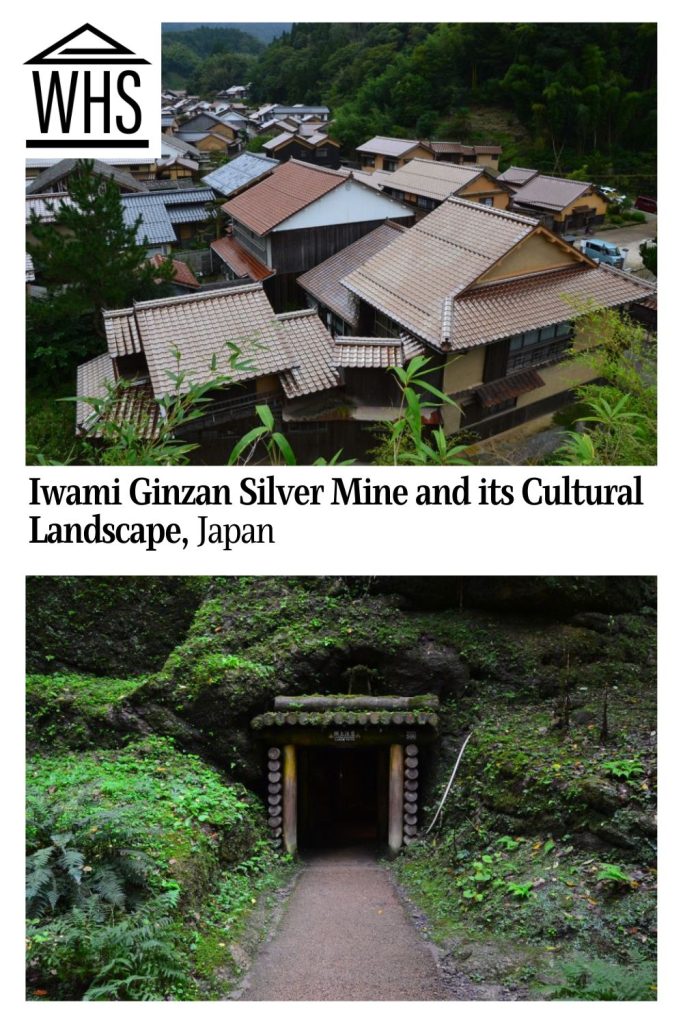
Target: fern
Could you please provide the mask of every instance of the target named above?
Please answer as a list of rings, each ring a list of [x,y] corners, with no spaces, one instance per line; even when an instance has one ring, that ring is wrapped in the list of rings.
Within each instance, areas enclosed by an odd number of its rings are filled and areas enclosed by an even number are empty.
[[[564,976],[562,981],[547,988],[546,993],[553,999],[565,999],[593,1001],[647,1001],[656,999],[656,966],[651,962],[640,960],[625,966],[601,960],[587,960],[579,958],[560,965]]]

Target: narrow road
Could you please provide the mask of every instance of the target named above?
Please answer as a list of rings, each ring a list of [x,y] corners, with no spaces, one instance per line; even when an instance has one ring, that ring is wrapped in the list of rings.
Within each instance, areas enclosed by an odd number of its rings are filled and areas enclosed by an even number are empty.
[[[306,863],[274,937],[262,947],[241,996],[243,1000],[439,1000],[449,998],[440,981],[435,961],[428,947],[406,915],[386,870],[368,852],[352,849],[318,855]]]

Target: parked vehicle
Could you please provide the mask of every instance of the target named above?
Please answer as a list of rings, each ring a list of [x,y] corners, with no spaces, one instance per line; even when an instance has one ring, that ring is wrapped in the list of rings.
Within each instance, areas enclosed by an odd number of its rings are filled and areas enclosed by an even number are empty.
[[[579,250],[590,258],[598,262],[603,262],[619,269],[623,268],[625,259],[624,251],[615,244],[610,242],[592,238],[580,239],[578,246]]]
[[[634,205],[636,209],[644,212],[648,212],[653,214],[657,214],[657,201],[654,197],[638,196],[635,201]]]
[[[602,193],[607,200],[612,203],[621,204],[627,200],[627,196],[621,193],[615,188],[607,186],[598,186],[598,190]]]

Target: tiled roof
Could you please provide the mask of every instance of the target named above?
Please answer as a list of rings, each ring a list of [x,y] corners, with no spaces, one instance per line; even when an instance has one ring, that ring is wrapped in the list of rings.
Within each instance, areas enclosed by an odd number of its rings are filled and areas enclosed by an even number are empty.
[[[259,235],[263,235],[279,224],[346,181],[351,173],[316,167],[296,160],[291,160],[281,165],[269,176],[225,204],[222,209],[235,219]]]
[[[555,211],[560,211],[576,200],[592,187],[590,183],[559,178],[538,174],[516,191],[514,200],[516,204]]]
[[[283,131],[281,133],[266,141],[262,144],[262,148],[267,151],[270,151],[275,149],[284,143],[290,141],[295,137],[293,132],[289,131]]]
[[[35,273],[32,258],[29,253],[25,253],[25,280],[27,284],[35,280]]]
[[[167,393],[171,386],[167,371],[176,371],[176,352],[180,352],[180,369],[187,374],[185,389],[193,382],[206,382],[217,374],[226,374],[235,382],[278,373],[287,398],[295,398],[337,387],[342,381],[333,359],[333,340],[313,309],[275,316],[260,284],[254,284],[194,295],[137,303],[132,308],[104,312],[104,322],[109,352],[108,359],[143,351],[147,362],[153,393],[158,398]],[[228,341],[238,348],[238,362],[249,366],[235,368],[231,364]],[[211,368],[214,355],[217,361],[216,369]]]
[[[203,177],[202,181],[227,198],[238,191],[269,174],[280,165],[278,161],[259,155],[248,153],[244,153]]]
[[[241,245],[234,237],[226,236],[211,242],[211,248],[230,268],[238,278],[246,277],[255,282],[264,280],[272,276],[276,272],[271,268],[266,266]]]
[[[184,155],[188,155],[192,157],[200,157],[200,151],[186,140],[180,139],[173,135],[164,134],[161,140],[161,152],[164,153],[164,147],[170,148],[171,150],[180,152]]]
[[[449,198],[433,212],[343,279],[342,283],[355,294],[399,323],[405,329],[439,348],[451,335],[447,322],[452,298],[473,282],[487,269],[537,226],[533,219],[460,199]]]
[[[502,147],[496,144],[482,145],[469,145],[458,142],[446,141],[430,140],[429,144],[435,153],[451,153],[465,156],[482,154],[499,155],[502,151]]]
[[[626,304],[653,292],[652,286],[627,274],[603,266],[593,267],[587,260],[560,270],[537,273],[498,283],[473,287],[478,278],[519,242],[539,228],[533,219],[452,198],[343,279],[342,284],[413,334],[438,348],[457,351],[565,320],[578,312],[578,307],[593,302],[597,308]]]
[[[593,269],[584,263],[566,268],[480,287],[453,299],[448,347],[452,350],[464,349],[570,319],[586,308],[606,308],[630,303],[652,294],[655,288],[645,282],[601,264]]]
[[[477,397],[484,408],[488,408],[542,387],[546,384],[540,374],[534,368],[528,368],[500,379],[481,386],[475,392]]]
[[[485,169],[477,165],[461,165],[422,159],[413,159],[393,173],[384,183],[384,187],[441,201],[449,195],[454,194],[484,173]]]
[[[74,206],[73,199],[66,193],[54,193],[39,196],[35,195],[26,196],[25,213],[27,223],[33,215],[37,216],[42,223],[49,223],[53,222],[55,218],[55,214],[60,206],[65,205]]]
[[[149,262],[155,266],[160,267],[169,262],[172,264],[174,272],[173,277],[173,282],[186,287],[199,288],[200,284],[193,272],[187,263],[180,260],[170,258],[161,254],[157,254],[152,256]]]
[[[200,222],[208,220],[212,213],[205,208],[215,197],[213,190],[208,188],[184,188],[172,190],[161,190],[141,195],[121,197],[124,221],[129,226],[134,225],[138,217],[142,219],[137,231],[137,242],[144,245],[145,238],[149,244],[159,244],[176,241],[176,235],[172,224]]]
[[[407,338],[376,338],[340,336],[335,339],[334,350],[334,362],[336,366],[347,368],[378,368],[385,369],[396,366],[403,366],[412,358],[424,351],[422,346]]]
[[[98,428],[98,414],[91,404],[83,400],[87,398],[105,399],[108,392],[107,383],[114,384],[116,378],[110,356],[105,353],[77,367],[76,432],[80,434],[87,433],[91,436],[97,436],[102,433]],[[156,434],[159,414],[159,407],[155,400],[148,380],[133,381],[121,390],[119,399],[111,410],[110,416],[113,421],[135,423],[144,437],[151,438]]]
[[[419,140],[388,137],[376,136],[360,146],[356,147],[356,152],[378,154],[390,157],[400,157],[414,148],[421,145],[429,149],[429,143],[424,143]]]
[[[294,361],[287,347],[282,345],[282,331],[261,286],[253,284],[223,290],[137,303],[130,309],[104,312],[104,320],[109,350],[112,355],[121,354],[121,347],[144,351],[155,396],[159,397],[169,391],[168,371],[176,366],[174,352],[180,352],[180,369],[186,373],[185,390],[193,383],[207,382],[216,374],[225,374],[235,381],[243,381],[289,369]],[[239,364],[249,364],[241,369],[232,365],[233,348],[228,348],[228,344],[237,347]],[[211,368],[215,356],[216,371]]]
[[[521,186],[539,173],[536,170],[514,166],[513,165],[499,175],[497,180],[505,182],[512,185]]]
[[[337,387],[341,382],[340,374],[335,367],[331,356],[333,343],[331,337],[314,310],[280,314],[277,319],[283,330],[286,341],[294,358],[294,365],[288,370],[279,374],[281,383],[287,397],[291,399]]]
[[[357,316],[357,302],[351,292],[341,284],[341,280],[353,270],[365,263],[369,258],[379,252],[407,229],[390,221],[381,225],[299,277],[297,281],[302,288],[309,293],[323,305],[339,316],[348,324],[355,324]]]
[[[354,169],[352,172],[353,178],[358,182],[374,189],[380,192],[383,185],[389,185],[390,181],[393,176],[392,172],[377,170],[370,173]]]
[[[79,160],[66,158],[47,168],[38,175],[27,189],[28,194],[41,194],[52,191],[55,184],[78,170],[79,166]],[[93,160],[93,173],[110,178],[121,188],[125,188],[135,193],[145,192],[146,188],[144,184],[138,181],[130,174],[100,160]]]

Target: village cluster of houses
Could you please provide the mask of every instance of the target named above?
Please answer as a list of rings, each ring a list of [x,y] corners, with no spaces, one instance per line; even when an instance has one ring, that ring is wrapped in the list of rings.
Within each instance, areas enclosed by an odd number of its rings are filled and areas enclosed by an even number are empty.
[[[205,382],[218,372],[231,375],[232,385],[220,389],[204,415],[190,426],[205,459],[225,458],[227,444],[251,428],[256,404],[267,402],[303,456],[328,455],[340,448],[361,459],[371,442],[367,426],[398,417],[401,394],[391,370],[421,353],[430,359],[433,383],[453,400],[434,416],[449,433],[465,429],[469,436],[487,437],[559,408],[593,372],[567,360],[569,348],[594,342],[577,336],[572,320],[587,307],[651,310],[657,299],[652,284],[590,259],[561,235],[602,220],[608,201],[592,183],[566,180],[514,166],[499,174],[500,146],[376,137],[359,146],[352,166],[340,166],[338,145],[330,140],[328,108],[268,105],[241,113],[246,88],[232,87],[210,104],[164,95],[160,157],[145,165],[114,161],[95,167],[118,184],[125,216],[153,261],[174,260],[174,295],[103,313],[108,350],[78,369],[79,397],[103,396],[107,382],[124,376],[134,383],[126,401],[153,431],[160,398],[167,394],[178,351],[187,381]],[[70,203],[68,184],[74,161],[32,161],[27,168],[27,224],[31,213],[49,220],[57,203]],[[215,145],[228,156],[251,132],[282,128],[258,153],[242,152],[216,165],[205,160]],[[93,430],[93,409],[82,400],[77,407],[78,430]],[[238,346],[242,370],[233,370],[230,346]]]

